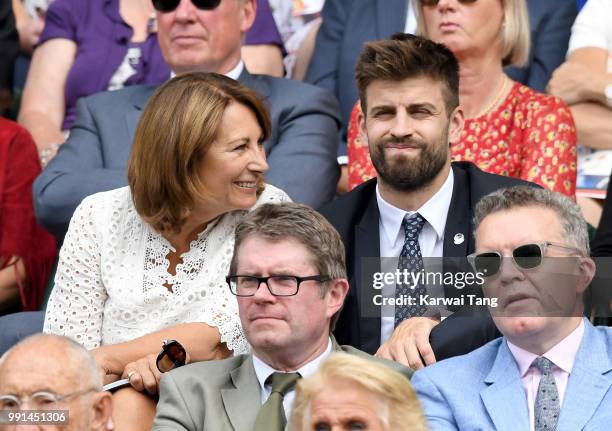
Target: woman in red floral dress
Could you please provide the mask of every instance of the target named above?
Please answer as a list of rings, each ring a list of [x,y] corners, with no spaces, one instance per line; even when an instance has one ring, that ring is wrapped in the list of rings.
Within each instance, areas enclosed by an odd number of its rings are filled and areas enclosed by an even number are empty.
[[[574,198],[576,177],[576,130],[570,110],[560,99],[537,92],[519,83],[510,80],[503,72],[503,65],[524,63],[528,50],[528,38],[526,6],[524,1],[490,0],[463,4],[458,1],[420,0],[419,5],[419,30],[435,41],[446,44],[458,58],[460,65],[460,102],[466,118],[460,141],[451,147],[452,158],[456,161],[471,161],[485,171],[532,181],[552,190]],[[370,159],[367,143],[362,140],[359,132],[360,104],[358,102],[352,112],[348,132],[349,190],[377,174]]]

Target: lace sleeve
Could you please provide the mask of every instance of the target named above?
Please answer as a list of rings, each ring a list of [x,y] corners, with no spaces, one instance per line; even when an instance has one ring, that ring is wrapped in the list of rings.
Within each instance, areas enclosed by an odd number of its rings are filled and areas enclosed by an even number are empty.
[[[48,302],[44,325],[44,332],[67,336],[72,338],[89,349],[99,347],[102,338],[101,334],[104,304],[108,295],[101,279],[101,261],[100,244],[102,240],[95,219],[97,201],[102,195],[94,195],[85,199],[76,210],[71,220],[68,231],[61,249],[54,287]]]

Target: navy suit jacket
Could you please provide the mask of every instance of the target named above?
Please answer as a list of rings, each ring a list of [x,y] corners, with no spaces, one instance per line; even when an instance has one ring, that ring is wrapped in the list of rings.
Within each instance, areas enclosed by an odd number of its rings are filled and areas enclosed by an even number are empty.
[[[364,42],[387,38],[397,32],[404,32],[407,13],[407,0],[326,0],[322,13],[323,23],[317,35],[315,49],[305,80],[329,90],[339,99],[344,131],[348,124],[351,111],[358,98],[354,75],[356,63]],[[564,60],[568,46],[571,28],[577,13],[576,0],[527,0],[530,22],[532,47],[527,65],[520,69],[507,67],[506,71],[510,77],[539,91],[544,91],[552,73]]]
[[[496,430],[501,431],[529,430],[528,406],[518,367],[504,336],[466,355],[439,362],[416,372],[411,381],[424,410],[431,431],[467,430],[474,431]],[[584,318],[585,330],[567,385],[556,431],[609,430],[612,422],[612,327],[593,327],[588,320]]]
[[[136,127],[144,106],[156,88],[155,86],[132,86],[117,91],[100,93],[77,101],[77,118],[67,141],[33,184],[33,196],[37,217],[43,225],[61,239],[65,234],[71,216],[82,199],[92,194],[117,188],[127,185],[126,168]],[[238,80],[263,95],[271,112],[272,134],[264,145],[270,169],[266,175],[266,181],[284,190],[293,200],[315,206],[321,205],[334,197],[339,173],[337,162],[337,135],[340,123],[337,102],[326,90],[299,82],[262,75],[250,75],[245,68]]]
[[[381,344],[381,325],[380,312],[372,311],[374,291],[369,285],[365,287],[363,280],[372,280],[371,272],[381,270],[368,265],[368,258],[380,258],[379,213],[376,197],[376,177],[362,184],[349,193],[324,206],[320,211],[339,232],[345,247],[347,270],[350,288],[336,326],[335,335],[339,343],[350,345],[373,355]],[[445,227],[443,253],[444,258],[453,258],[467,270],[468,266],[466,256],[474,251],[473,210],[480,198],[498,189],[519,185],[539,186],[522,180],[486,173],[469,162],[453,162],[454,185]],[[468,352],[499,336],[488,313],[473,313],[471,309],[469,313],[458,312],[446,319],[433,330],[430,339],[436,358],[440,359]],[[456,245],[453,237],[461,233],[466,240]],[[454,294],[450,289],[445,292],[447,297]]]

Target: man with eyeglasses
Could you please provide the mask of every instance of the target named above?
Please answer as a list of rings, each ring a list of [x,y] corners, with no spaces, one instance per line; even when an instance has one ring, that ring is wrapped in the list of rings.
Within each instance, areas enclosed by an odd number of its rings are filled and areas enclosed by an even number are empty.
[[[339,108],[334,97],[321,88],[291,80],[250,74],[241,58],[241,45],[245,33],[253,24],[256,11],[256,0],[154,0],[158,41],[165,61],[175,74],[198,71],[220,73],[237,80],[263,95],[271,112],[272,135],[263,145],[270,168],[266,176],[266,181],[284,190],[293,200],[314,206],[318,206],[333,199],[339,172],[336,159],[339,124]],[[126,167],[137,123],[144,106],[157,87],[148,85],[141,85],[110,92],[105,92],[79,100],[75,123],[66,142],[32,186],[37,217],[41,224],[61,240],[65,234],[71,217],[78,204],[87,196],[127,185]]]
[[[234,254],[227,279],[228,287],[237,297],[240,317],[245,334],[252,348],[252,354],[235,356],[224,360],[202,362],[188,365],[164,374],[160,383],[160,396],[153,430],[195,430],[282,431],[290,414],[294,396],[293,388],[299,378],[311,375],[332,351],[342,351],[380,361],[409,376],[411,371],[391,361],[375,358],[350,347],[339,346],[330,334],[348,289],[342,243],[338,234],[322,216],[307,206],[291,203],[266,204],[249,214],[236,228]]]
[[[497,299],[497,306],[489,307],[495,323],[503,336],[466,355],[442,361],[415,373],[412,381],[425,411],[431,430],[495,429],[499,431],[530,430],[609,430],[612,419],[612,327],[593,327],[583,315],[583,293],[595,274],[595,264],[589,257],[589,242],[586,223],[579,207],[565,196],[545,190],[522,187],[515,187],[491,193],[478,203],[475,210],[476,251],[470,258],[474,268],[485,275],[484,291],[487,297]]]
[[[0,430],[27,429],[33,429],[79,431],[90,431],[113,430],[111,418],[112,408],[112,398],[109,392],[102,392],[102,379],[94,359],[81,345],[67,338],[53,335],[34,335],[15,345],[0,358]]]

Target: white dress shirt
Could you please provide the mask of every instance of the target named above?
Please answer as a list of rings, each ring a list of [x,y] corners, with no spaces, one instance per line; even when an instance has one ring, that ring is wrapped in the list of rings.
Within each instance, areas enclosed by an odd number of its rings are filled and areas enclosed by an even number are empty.
[[[385,201],[380,194],[378,184],[376,188],[376,197],[380,215],[379,222],[379,228],[381,267],[382,272],[395,272],[397,265],[397,259],[384,259],[399,257],[404,244],[405,235],[402,226],[402,222],[406,214],[413,214],[417,211],[426,221],[419,235],[418,241],[423,257],[443,257],[444,234],[447,216],[452,196],[454,181],[453,172],[450,168],[449,174],[441,188],[420,208],[414,212],[407,212],[392,205]],[[394,329],[394,319],[395,311],[393,305],[382,305],[381,310],[381,343],[385,342],[391,335]],[[395,285],[388,285],[382,289],[382,297],[391,298],[395,297]]]
[[[256,375],[260,385],[261,391],[261,404],[263,405],[267,400],[271,393],[271,384],[264,384],[270,375],[276,372],[281,372],[273,368],[253,354],[253,363]],[[322,354],[299,369],[294,371],[299,373],[303,379],[315,373],[323,362],[332,352],[332,344],[331,339],[329,339],[327,348]],[[283,405],[285,413],[285,417],[289,420],[291,413],[292,406],[295,396],[295,391],[293,387],[285,395],[283,399]]]
[[[550,360],[553,364],[552,370],[559,397],[559,406],[563,406],[564,396],[570,374],[572,370],[577,352],[580,346],[584,333],[584,322],[581,320],[577,328],[573,331],[565,338],[541,356]],[[530,366],[538,356],[515,345],[508,341],[508,347],[517,362],[522,383],[526,394],[529,416],[530,430],[534,431],[535,427],[534,422],[534,410],[537,393],[542,374],[537,368]]]

